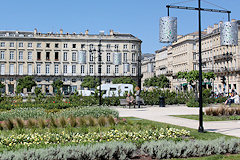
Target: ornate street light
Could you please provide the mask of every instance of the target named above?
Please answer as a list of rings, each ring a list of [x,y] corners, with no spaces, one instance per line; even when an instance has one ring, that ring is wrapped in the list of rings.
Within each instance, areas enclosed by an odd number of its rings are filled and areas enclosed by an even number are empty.
[[[215,12],[222,13],[227,13],[228,15],[228,21],[230,21],[230,15],[231,11],[223,10],[211,9],[201,8],[201,0],[198,0],[198,7],[188,7],[182,6],[168,5],[166,6],[168,10],[168,17],[164,17],[160,18],[160,29],[159,36],[160,42],[165,43],[169,43],[173,42],[177,40],[177,19],[174,17],[169,17],[169,8],[181,9],[190,10],[194,10],[198,11],[198,19],[199,25],[198,23],[199,31],[199,60],[199,126],[198,131],[200,132],[204,132],[203,123],[203,111],[202,106],[203,108],[202,95],[202,56],[201,51],[202,53],[201,40],[201,35],[202,37],[201,28],[201,11]],[[235,24],[224,22],[222,28],[223,28],[221,34],[222,39],[221,44],[225,44],[229,45],[232,44],[236,44],[237,46],[237,33],[236,29]]]

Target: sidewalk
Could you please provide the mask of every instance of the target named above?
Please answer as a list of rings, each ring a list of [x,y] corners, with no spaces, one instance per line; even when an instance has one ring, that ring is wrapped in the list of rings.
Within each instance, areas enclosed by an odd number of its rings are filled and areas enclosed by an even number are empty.
[[[144,108],[137,109],[133,108],[130,109],[126,108],[114,108],[119,111],[120,118],[121,117],[136,117],[140,118],[154,121],[167,123],[185,127],[196,129],[198,129],[199,123],[199,121],[182,118],[174,117],[168,115],[189,115],[193,114],[198,115],[199,111],[199,108],[191,108],[184,106],[180,106],[173,105],[169,106],[163,107],[144,106]],[[213,132],[217,132],[222,134],[240,137],[240,122],[239,120],[237,121],[212,121],[204,122],[203,124],[205,131]]]

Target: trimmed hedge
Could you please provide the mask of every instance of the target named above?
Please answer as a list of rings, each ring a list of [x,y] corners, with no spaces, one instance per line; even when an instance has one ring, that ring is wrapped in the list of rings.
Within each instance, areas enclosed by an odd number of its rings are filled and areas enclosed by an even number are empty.
[[[160,141],[145,142],[141,147],[142,154],[143,153],[147,154],[153,158],[162,159],[177,158],[198,157],[213,155],[218,154],[227,154],[225,153],[235,154],[240,152],[240,139],[235,139],[225,140],[224,138],[220,138],[215,140],[209,141],[198,140],[192,141],[184,141],[176,143],[173,141],[168,141],[166,140]]]
[[[92,145],[88,145],[84,146],[83,145],[75,146],[68,146],[60,147],[53,148],[53,147],[45,149],[40,149],[20,150],[15,152],[9,151],[11,152],[4,152],[0,155],[0,159],[2,160],[15,159],[28,159],[49,160],[64,160],[69,159],[74,160],[83,159],[85,160],[102,159],[100,160],[118,159],[122,160],[129,159],[132,155],[135,150],[136,150],[136,146],[132,143],[116,142],[110,142],[106,143],[101,143]]]
[[[70,159],[73,160],[82,159],[86,160],[99,159],[105,160],[112,159],[128,159],[133,158],[133,155],[139,154],[139,150],[137,148],[135,144],[128,142],[129,143],[121,142],[107,142],[103,143],[91,144],[86,145],[70,146],[64,146],[52,147],[44,149],[28,149],[30,150],[23,149],[16,151],[6,151],[0,154],[0,160],[17,159],[36,159],[53,160],[51,159],[60,160]],[[141,154],[148,155],[152,158],[162,159],[177,158],[197,157],[208,156],[216,154],[235,154],[240,153],[240,139],[234,139],[226,140],[223,138],[210,141],[194,140],[196,141],[184,141],[180,142],[170,141],[165,140],[148,142],[144,143],[140,148]]]

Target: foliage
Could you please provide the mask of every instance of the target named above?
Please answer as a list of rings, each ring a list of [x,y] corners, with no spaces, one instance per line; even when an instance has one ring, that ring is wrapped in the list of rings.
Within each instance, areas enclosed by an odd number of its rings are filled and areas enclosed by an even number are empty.
[[[18,79],[17,83],[18,81],[17,88],[17,93],[21,93],[22,92],[24,88],[28,88],[26,89],[31,90],[33,86],[36,86],[36,82],[34,81],[32,76],[25,76],[25,77]]]
[[[61,146],[48,148],[46,149],[39,149],[21,150],[13,152],[12,151],[8,152],[5,152],[0,155],[0,159],[12,159],[43,159],[47,160],[58,159],[82,159],[86,160],[99,159],[105,160],[114,159],[124,160],[132,157],[133,153],[137,148],[133,143],[117,142],[104,142],[106,143],[92,144],[87,145],[67,146],[63,147]]]
[[[4,88],[5,86],[1,81],[0,84],[0,89]]]
[[[118,78],[114,78],[112,81],[113,84],[132,84],[134,88],[135,87],[136,87],[137,84],[135,80],[130,77],[120,77]]]
[[[95,88],[99,85],[99,81],[98,78],[96,78],[92,76],[86,76],[83,80],[82,84],[81,82],[81,87],[90,89],[91,88]]]
[[[225,140],[224,138],[214,140],[210,141],[203,141],[199,140],[193,141],[184,141],[176,143],[177,142],[172,141],[168,141],[164,140],[160,141],[145,142],[141,147],[141,151],[146,154],[150,155],[152,158],[163,159],[177,158],[198,157],[207,156],[217,154],[225,154],[229,153],[231,154],[235,154],[240,152],[240,140],[238,139]]]
[[[56,118],[61,117],[69,118],[71,116],[77,117],[90,116],[97,118],[101,116],[107,116],[111,115],[115,117],[119,117],[119,113],[116,110],[105,107],[83,107],[85,108],[77,107],[79,108],[74,108],[64,109],[59,112],[54,113],[50,112],[49,113],[45,112],[45,110],[41,108],[18,108],[10,110],[11,111],[0,112],[0,121],[7,120],[10,116],[12,119],[19,118],[26,120],[32,118],[36,119],[40,118],[44,118],[44,119],[52,117]]]
[[[165,139],[182,139],[182,137],[186,137],[190,136],[190,132],[184,129],[180,130],[173,128],[165,128],[167,129],[160,128],[162,129],[148,130],[140,130],[137,132],[126,131],[112,130],[105,132],[100,133],[102,134],[95,133],[97,132],[91,133],[82,134],[76,133],[65,133],[64,130],[61,134],[55,133],[51,133],[47,132],[43,134],[36,133],[28,134],[21,134],[6,136],[0,136],[0,147],[5,147],[9,149],[13,149],[18,147],[20,146],[24,146],[31,147],[35,145],[50,144],[63,144],[71,142],[72,144],[87,143],[105,142],[110,141],[122,141],[140,143],[147,141]]]
[[[208,108],[205,110],[206,115],[215,116],[229,116],[236,115],[240,115],[240,107],[230,107],[232,108],[226,107],[219,107],[215,108],[212,107]]]
[[[240,116],[234,115],[236,116],[215,116],[207,115],[203,115],[203,120],[206,121],[221,121],[236,120],[240,120]],[[199,115],[172,115],[175,117],[185,118],[188,119],[199,120]]]
[[[56,98],[55,96],[56,100],[60,101],[61,99],[62,101],[61,90],[60,90],[63,86],[63,81],[59,79],[58,79],[54,81],[52,85],[55,90],[56,88]]]
[[[146,78],[143,85],[148,87],[153,86],[155,87],[156,86],[160,88],[168,88],[169,86],[170,81],[168,79],[165,75],[161,75],[157,77],[155,76],[151,78],[147,79]]]

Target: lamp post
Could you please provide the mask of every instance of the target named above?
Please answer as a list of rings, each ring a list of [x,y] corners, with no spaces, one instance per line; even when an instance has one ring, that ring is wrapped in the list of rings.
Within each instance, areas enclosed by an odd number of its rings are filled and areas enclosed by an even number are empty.
[[[198,0],[198,7],[187,7],[183,6],[167,5],[167,12],[168,16],[160,18],[160,30],[159,34],[160,42],[164,43],[168,43],[172,42],[177,41],[177,26],[176,21],[177,23],[176,17],[169,17],[169,8],[192,10],[198,11],[198,15],[199,43],[199,126],[198,131],[200,132],[204,132],[203,123],[203,115],[202,111],[203,111],[202,107],[203,103],[202,98],[202,58],[201,51],[202,53],[201,40],[201,11],[215,12],[222,13],[227,13],[228,15],[228,20],[229,22],[225,22],[220,28],[221,32],[221,38],[220,36],[221,41],[221,45],[236,45],[238,40],[237,39],[238,34],[235,34],[239,31],[237,30],[236,32],[237,24],[230,23],[230,16],[231,11],[214,9],[201,8],[201,0]]]
[[[225,67],[226,72],[227,70],[227,75],[228,81],[227,79],[228,83],[227,81],[228,91],[228,97],[230,92],[229,91],[229,62],[232,58],[232,53],[226,52],[228,53],[224,54],[224,57],[227,62],[227,68]]]

